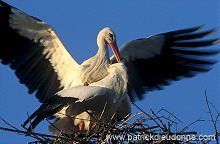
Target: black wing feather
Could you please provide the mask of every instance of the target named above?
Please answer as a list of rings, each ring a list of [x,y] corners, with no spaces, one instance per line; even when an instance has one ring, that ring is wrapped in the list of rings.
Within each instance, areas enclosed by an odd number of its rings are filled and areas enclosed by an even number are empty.
[[[28,129],[29,130],[31,130],[35,128],[40,122],[46,118],[48,118],[52,116],[58,112],[59,112],[66,106],[70,103],[74,102],[78,100],[77,98],[67,97],[60,97],[59,95],[55,94],[52,98],[47,100],[25,121],[22,126],[24,126],[24,127],[30,122],[31,124]],[[32,121],[33,119],[33,123]]]
[[[57,74],[54,70],[48,58],[46,60],[46,56],[42,54],[44,47],[39,43],[22,36],[18,34],[17,30],[13,29],[9,26],[9,15],[12,14],[11,8],[15,8],[2,1],[0,1],[0,42],[1,40],[0,49],[0,59],[2,59],[1,63],[5,65],[9,65],[15,72],[16,76],[19,78],[20,82],[28,87],[30,95],[36,91],[36,96],[42,103],[48,98],[63,88],[64,87],[60,87],[60,82]],[[41,22],[40,20],[35,18],[37,20]],[[47,73],[44,72],[47,70]]]
[[[210,70],[212,65],[218,61],[207,59],[208,56],[220,53],[219,52],[219,49],[215,50],[207,49],[197,49],[200,47],[210,46],[219,42],[219,39],[205,40],[201,41],[195,41],[195,39],[202,38],[211,34],[217,30],[215,29],[204,32],[196,33],[194,32],[203,28],[203,26],[199,27],[186,29],[160,34],[159,35],[163,36],[165,40],[163,45],[161,49],[161,53],[152,57],[145,59],[140,59],[136,58],[135,60],[131,61],[125,61],[125,65],[127,66],[128,70],[129,79],[128,86],[128,93],[133,102],[136,96],[138,99],[142,99],[144,94],[148,91],[159,90],[163,89],[164,86],[170,85],[173,81],[177,81],[183,78],[188,77],[193,77],[199,73],[206,72]],[[139,41],[144,40],[143,38]]]

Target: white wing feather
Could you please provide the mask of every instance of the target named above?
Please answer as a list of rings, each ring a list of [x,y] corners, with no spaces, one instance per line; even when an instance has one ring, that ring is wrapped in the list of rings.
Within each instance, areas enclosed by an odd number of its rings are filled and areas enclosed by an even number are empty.
[[[120,51],[121,56],[125,58],[126,61],[133,61],[136,59],[147,59],[155,56],[161,54],[161,50],[165,40],[163,35],[154,35],[143,39],[130,41],[121,46]],[[115,57],[111,57],[112,60]]]

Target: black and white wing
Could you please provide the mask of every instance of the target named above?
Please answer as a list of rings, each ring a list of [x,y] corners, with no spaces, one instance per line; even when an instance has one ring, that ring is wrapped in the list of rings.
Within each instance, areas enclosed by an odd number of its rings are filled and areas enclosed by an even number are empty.
[[[11,69],[15,70],[15,75],[19,78],[21,83],[27,86],[30,94],[36,91],[36,97],[41,101],[39,102],[44,102],[50,96],[62,89],[70,86],[74,78],[74,72],[78,65],[78,64],[72,57],[66,49],[53,29],[46,23],[23,12],[18,9],[11,6],[7,4],[0,0],[0,55],[1,63],[5,65],[9,65]]]
[[[53,96],[53,98],[47,100],[23,123],[23,126],[26,126],[30,120],[34,119],[29,128],[29,130],[34,129],[40,122],[46,118],[50,117],[57,113],[59,113],[60,117],[63,117],[72,116],[68,113],[79,113],[79,114],[83,112],[87,107],[101,107],[99,106],[103,104],[101,103],[100,105],[100,100],[106,100],[107,102],[108,97],[111,97],[111,95],[106,95],[108,89],[103,87],[95,86],[77,86],[66,89],[64,89],[60,91]],[[75,107],[76,102],[81,104],[80,106],[84,108],[85,108],[85,109],[75,108],[76,106]],[[68,108],[65,112],[61,112],[61,110],[66,107]]]
[[[202,47],[209,46],[217,43],[220,39],[205,40],[201,40],[197,41],[196,39],[200,39],[206,36],[208,36],[216,31],[216,29],[211,30],[203,32],[195,32],[200,30],[205,26],[200,26],[202,27],[198,27],[180,30],[159,34],[151,36],[146,38],[134,40],[126,43],[120,48],[120,54],[124,59],[124,63],[128,69],[128,74],[129,78],[128,83],[128,93],[132,101],[133,101],[136,96],[140,99],[142,99],[142,95],[147,91],[151,91],[157,89],[161,89],[165,86],[171,84],[172,81],[176,81],[181,79],[185,77],[192,77],[201,72],[205,72],[210,70],[215,61],[209,60],[207,58],[208,56],[219,53],[219,49],[213,50],[206,48],[199,48]],[[114,60],[114,57],[111,58]]]

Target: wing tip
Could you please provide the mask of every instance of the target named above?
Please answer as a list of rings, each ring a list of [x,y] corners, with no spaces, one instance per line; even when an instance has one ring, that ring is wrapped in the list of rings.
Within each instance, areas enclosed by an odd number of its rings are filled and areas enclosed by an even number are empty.
[[[220,43],[220,38],[213,40],[212,45],[217,44],[219,41]]]
[[[1,0],[0,1],[0,7],[6,7],[11,8],[12,6],[5,2]]]
[[[203,29],[206,25],[207,24],[203,24],[203,25],[196,27],[198,28],[194,31],[198,31]]]
[[[207,37],[217,32],[218,28],[215,28],[211,29],[203,33],[204,35],[201,37]]]

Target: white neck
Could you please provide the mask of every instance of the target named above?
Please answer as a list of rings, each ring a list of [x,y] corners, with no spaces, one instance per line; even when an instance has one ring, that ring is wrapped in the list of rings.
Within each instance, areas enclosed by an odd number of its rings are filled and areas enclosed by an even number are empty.
[[[108,47],[105,41],[103,36],[101,35],[102,36],[98,36],[97,40],[97,44],[99,48],[97,54],[96,52],[96,57],[100,60],[105,63],[108,62],[106,63],[110,63],[110,59],[109,54]]]

